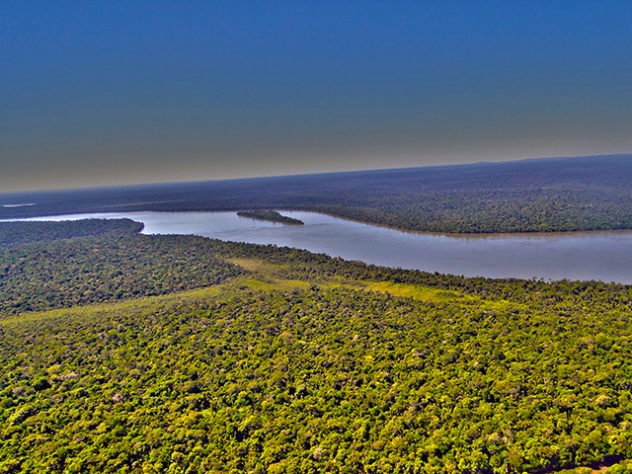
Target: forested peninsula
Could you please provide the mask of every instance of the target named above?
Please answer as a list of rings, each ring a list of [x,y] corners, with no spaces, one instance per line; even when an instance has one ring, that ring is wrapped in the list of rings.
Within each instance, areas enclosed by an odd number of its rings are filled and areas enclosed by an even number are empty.
[[[51,222],[28,222],[18,221],[0,222],[0,248],[7,247],[16,247],[30,243],[43,242],[76,237],[115,234],[134,234],[140,232],[143,228],[143,224],[129,219],[86,219],[82,220]]]
[[[632,229],[632,195],[629,190],[632,179],[632,155],[619,155],[528,160],[524,161],[337,173],[186,183],[178,183],[83,190],[9,194],[0,195],[0,204],[7,205],[23,202],[35,203],[27,207],[0,207],[0,218],[6,218],[89,212],[158,211],[227,211],[280,209],[313,211],[407,230],[452,233],[543,232]]]
[[[113,222],[116,232],[103,233],[99,222],[83,221],[81,236],[57,223],[48,223],[51,241],[34,242],[42,230],[40,223],[23,223],[18,237],[13,227],[0,250],[0,472],[260,473],[309,472],[354,473],[548,473],[607,463],[613,472],[627,472],[632,451],[632,344],[632,287],[605,283],[471,278],[378,267],[294,249],[217,241],[193,236],[142,235],[129,222]],[[0,235],[7,235],[6,223],[0,223]]]

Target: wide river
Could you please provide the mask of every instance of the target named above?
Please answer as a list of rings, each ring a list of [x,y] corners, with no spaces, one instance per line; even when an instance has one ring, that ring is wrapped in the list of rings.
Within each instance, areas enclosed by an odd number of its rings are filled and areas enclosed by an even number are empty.
[[[297,218],[305,222],[304,226],[287,225],[239,217],[233,212],[137,212],[38,217],[29,220],[54,220],[88,218],[128,218],[145,223],[144,234],[191,234],[225,240],[293,247],[340,257],[379,265],[469,276],[504,277],[587,280],[600,280],[608,282],[632,283],[632,232],[626,231],[561,233],[553,234],[504,234],[461,236],[406,232],[346,220],[316,213],[280,211],[285,215]]]

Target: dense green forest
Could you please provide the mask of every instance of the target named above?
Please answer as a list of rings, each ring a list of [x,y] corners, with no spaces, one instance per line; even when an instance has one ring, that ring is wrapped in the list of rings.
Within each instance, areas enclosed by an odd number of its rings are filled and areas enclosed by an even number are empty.
[[[18,248],[0,249],[0,314],[65,307],[147,295],[155,295],[216,284],[242,273],[237,267],[221,259],[217,254],[217,248],[210,240],[192,236],[164,236],[159,238],[143,235],[110,235],[92,238],[77,238],[57,241],[46,245],[34,244]],[[6,223],[0,223],[1,230]]]
[[[143,224],[129,219],[88,219],[84,220],[53,222],[23,222],[19,221],[5,222],[0,222],[0,247],[15,247],[30,243],[50,241],[75,237],[91,236],[116,233],[117,234],[132,234],[140,232],[143,228]]]
[[[288,209],[317,211],[352,219],[410,230],[458,233],[524,232],[623,229],[632,229],[632,155],[530,160],[511,162],[416,168],[188,183],[180,183],[86,190],[10,194],[0,195],[0,204],[35,203],[26,207],[0,208],[0,218],[22,217],[70,213],[150,210],[159,211],[198,211]]]
[[[477,279],[377,267],[292,249],[224,242],[189,236],[149,236],[128,232],[26,244],[0,251],[0,472],[277,473],[522,473],[543,473],[612,463],[611,472],[631,472],[625,459],[632,457],[632,287],[594,282]]]
[[[272,210],[260,209],[262,210],[242,211],[237,212],[237,216],[280,223],[292,225],[302,225],[305,223],[303,221],[283,215],[276,211]]]

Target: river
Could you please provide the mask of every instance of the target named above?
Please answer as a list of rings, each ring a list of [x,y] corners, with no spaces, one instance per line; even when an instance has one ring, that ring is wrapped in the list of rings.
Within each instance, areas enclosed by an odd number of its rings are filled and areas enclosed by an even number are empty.
[[[285,215],[302,220],[305,226],[287,225],[239,217],[233,212],[135,212],[39,217],[25,220],[54,220],[88,218],[128,218],[145,223],[144,234],[192,234],[224,240],[293,247],[344,258],[385,266],[469,276],[535,278],[550,280],[568,279],[579,280],[599,280],[607,282],[632,283],[632,231],[584,232],[538,234],[448,235],[407,232],[347,220],[317,213],[292,211],[280,211]]]

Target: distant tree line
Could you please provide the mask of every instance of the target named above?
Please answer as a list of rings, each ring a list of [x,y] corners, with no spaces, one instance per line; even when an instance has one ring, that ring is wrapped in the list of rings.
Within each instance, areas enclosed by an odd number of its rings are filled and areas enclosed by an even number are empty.
[[[632,229],[632,195],[629,191],[629,184],[632,180],[632,156],[603,156],[576,158],[535,160],[514,162],[356,172],[148,186],[44,193],[10,196],[5,194],[5,199],[30,200],[35,206],[12,208],[0,208],[0,217],[18,217],[61,213],[152,210],[157,211],[258,211],[273,209],[290,209],[316,211],[352,219],[410,230],[454,233],[545,232],[588,230]]]

